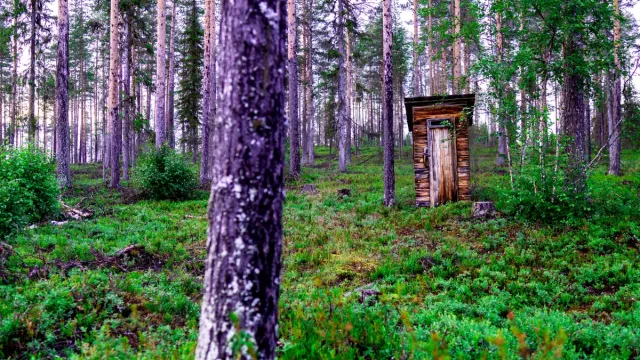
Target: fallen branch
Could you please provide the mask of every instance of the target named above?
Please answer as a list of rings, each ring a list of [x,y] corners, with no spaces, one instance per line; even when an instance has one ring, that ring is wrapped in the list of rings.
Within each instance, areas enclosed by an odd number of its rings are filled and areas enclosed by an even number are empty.
[[[75,220],[81,220],[92,217],[95,214],[91,211],[87,210],[83,210],[72,207],[66,204],[62,201],[60,199],[60,203],[63,210],[66,216]],[[83,201],[81,199],[81,201],[79,203]]]

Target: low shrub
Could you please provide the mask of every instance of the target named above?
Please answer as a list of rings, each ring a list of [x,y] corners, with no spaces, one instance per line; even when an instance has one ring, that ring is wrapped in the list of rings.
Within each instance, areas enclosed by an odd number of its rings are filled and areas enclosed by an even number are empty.
[[[132,179],[135,187],[141,191],[144,196],[157,200],[181,200],[188,199],[192,194],[197,185],[197,180],[195,172],[193,168],[184,158],[168,147],[163,147],[158,150],[155,149],[143,155],[134,170]]]
[[[59,190],[55,174],[55,164],[44,152],[33,147],[18,149],[0,148],[0,237],[4,237],[27,224],[40,221],[57,213],[59,206],[58,198]]]

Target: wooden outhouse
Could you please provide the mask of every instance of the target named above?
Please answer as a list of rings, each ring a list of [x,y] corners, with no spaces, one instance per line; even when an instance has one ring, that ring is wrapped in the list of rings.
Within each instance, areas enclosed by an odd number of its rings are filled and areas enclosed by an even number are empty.
[[[405,104],[409,131],[413,133],[413,157],[415,176],[416,206],[429,206],[434,207],[451,201],[466,200],[471,200],[470,187],[470,157],[468,128],[472,123],[473,116],[472,112],[475,101],[475,94],[405,98]]]

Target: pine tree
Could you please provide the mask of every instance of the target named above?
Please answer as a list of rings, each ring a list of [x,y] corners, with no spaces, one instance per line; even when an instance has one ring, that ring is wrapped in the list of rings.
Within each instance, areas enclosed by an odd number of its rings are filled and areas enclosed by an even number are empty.
[[[203,41],[204,33],[198,17],[199,9],[196,0],[191,0],[186,10],[185,19],[185,27],[184,32],[180,38],[179,42],[180,64],[179,73],[180,77],[178,97],[176,104],[178,111],[178,116],[180,123],[184,124],[187,133],[183,135],[182,141],[186,143],[191,154],[194,164],[197,160],[199,140],[198,134],[198,130],[202,113],[201,108],[201,99],[203,59]]]
[[[282,206],[284,193],[285,89],[286,43],[286,0],[276,0],[268,2],[260,0],[234,1],[222,0],[220,40],[221,56],[220,87],[228,90],[221,92],[220,115],[216,119],[214,133],[216,145],[213,160],[213,183],[209,206],[209,224],[204,291],[196,359],[274,359],[276,354],[279,290],[281,267],[282,237]],[[251,348],[237,347],[234,334],[241,334],[252,344]]]

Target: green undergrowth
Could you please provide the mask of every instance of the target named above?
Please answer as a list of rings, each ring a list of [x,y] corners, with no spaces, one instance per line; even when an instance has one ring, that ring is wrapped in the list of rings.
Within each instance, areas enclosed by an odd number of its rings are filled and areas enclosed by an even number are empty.
[[[501,195],[509,185],[506,169],[493,167],[494,149],[475,148],[472,169],[474,199],[495,201],[500,214],[493,220],[472,219],[470,203],[452,203],[434,209],[414,207],[413,170],[408,156],[396,160],[396,207],[388,210],[382,206],[382,149],[363,148],[345,175],[337,171],[335,155],[320,147],[315,167],[303,167],[301,179],[287,181],[280,321],[279,357],[283,359],[330,359],[517,358],[626,359],[640,356],[640,210],[632,208],[640,190],[640,152],[623,152],[623,178],[607,177],[604,166],[598,167],[590,179],[590,193],[601,209],[571,223],[549,224],[521,219],[504,213]],[[0,358],[113,358],[172,359],[193,357],[197,336],[205,251],[207,191],[196,192],[192,200],[181,202],[144,200],[127,187],[111,191],[102,186],[100,165],[74,166],[74,188],[64,195],[65,203],[95,211],[95,217],[62,225],[40,224],[7,240],[11,253],[0,254]],[[304,184],[315,184],[319,194],[304,194],[299,191]],[[120,257],[117,253],[131,244],[143,246]],[[350,196],[338,196],[339,189],[350,189]]]

